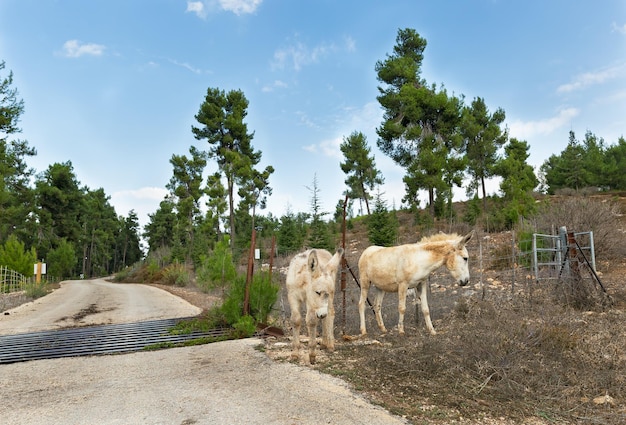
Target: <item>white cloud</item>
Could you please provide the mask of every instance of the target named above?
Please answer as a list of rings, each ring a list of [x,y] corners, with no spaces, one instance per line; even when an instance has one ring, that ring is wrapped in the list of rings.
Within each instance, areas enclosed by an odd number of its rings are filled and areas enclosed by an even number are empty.
[[[318,146],[315,144],[310,144],[312,145],[307,145],[303,146],[303,150],[304,150],[311,153],[317,153],[318,151]]]
[[[250,14],[254,13],[258,8],[262,2],[262,0],[204,0],[202,1],[187,1],[187,7],[186,12],[195,13],[199,18],[204,19],[206,18],[210,10],[221,10],[233,13],[237,15]]]
[[[203,3],[200,1],[188,1],[187,3],[187,7],[186,12],[190,12],[195,13],[198,17],[203,18],[205,18],[207,13]]]
[[[626,24],[618,25],[617,23],[613,22],[612,25],[612,29],[615,33],[616,32],[626,35]]]
[[[127,216],[130,210],[134,210],[138,217],[139,222],[141,226],[145,226],[149,221],[149,214],[153,214],[158,210],[160,203],[165,197],[169,193],[167,189],[155,187],[144,187],[136,190],[126,190],[114,192],[111,196],[111,203],[114,207],[118,215]]]
[[[297,41],[288,46],[275,51],[273,60],[272,67],[278,69],[283,69],[291,66],[294,70],[298,71],[305,66],[318,62],[322,57],[326,56],[330,53],[337,50],[336,46],[333,44],[322,44],[311,48],[301,42]]]
[[[544,135],[549,134],[565,125],[569,125],[574,117],[578,116],[580,111],[576,108],[568,108],[559,111],[556,116],[537,121],[529,121],[525,122],[521,121],[515,121],[510,124],[509,129],[510,136],[523,140],[526,140],[537,135]]]
[[[179,66],[188,70],[196,74],[201,74],[202,70],[198,68],[193,67],[193,66],[186,62],[180,62],[176,60],[172,59],[168,59],[170,63],[175,64],[173,65]]]
[[[262,0],[219,0],[219,4],[223,10],[232,12],[237,15],[246,14],[250,14],[255,12],[262,2]]]
[[[567,93],[583,89],[590,86],[604,83],[622,76],[626,73],[626,63],[616,65],[594,72],[583,73],[575,77],[573,81],[567,84],[562,85],[557,88],[557,93]]]
[[[91,43],[82,43],[76,39],[66,41],[63,46],[63,55],[67,57],[76,58],[84,55],[101,56],[106,48],[104,45],[102,45]]]
[[[352,37],[348,36],[347,38],[346,36],[345,42],[346,50],[350,52],[354,52],[356,49],[356,42]]]
[[[262,87],[262,91],[265,92],[273,92],[275,88],[276,89],[287,88],[288,84],[280,80],[275,80],[272,84],[266,85]]]
[[[340,149],[340,145],[343,141],[342,137],[322,141],[319,145],[319,147],[324,156],[341,160],[343,159],[343,155]]]

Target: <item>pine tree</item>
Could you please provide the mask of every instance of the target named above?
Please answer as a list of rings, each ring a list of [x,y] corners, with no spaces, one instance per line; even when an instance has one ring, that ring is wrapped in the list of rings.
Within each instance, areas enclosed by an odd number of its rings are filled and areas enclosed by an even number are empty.
[[[374,209],[372,213],[368,218],[368,239],[373,245],[382,246],[393,246],[397,241],[399,224],[395,211],[389,212],[387,209],[386,203],[383,199],[380,193],[376,194]]]
[[[322,212],[319,196],[319,189],[316,176],[315,174],[312,188],[307,188],[312,192],[311,203],[311,220],[307,242],[307,245],[311,248],[315,248],[333,250],[334,246],[329,226],[322,218],[329,213]]]
[[[370,197],[369,192],[377,185],[381,185],[384,180],[380,172],[376,167],[374,158],[371,154],[371,150],[367,143],[366,137],[360,132],[355,131],[349,137],[345,138],[340,148],[344,156],[345,161],[340,164],[341,169],[347,176],[345,183],[349,187],[348,194],[349,197],[361,201],[365,201],[366,209],[368,216],[370,213],[369,199]]]

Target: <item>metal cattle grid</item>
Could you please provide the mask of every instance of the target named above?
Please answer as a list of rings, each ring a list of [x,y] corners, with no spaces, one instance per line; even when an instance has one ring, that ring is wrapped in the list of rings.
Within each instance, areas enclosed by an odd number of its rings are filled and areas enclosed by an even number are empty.
[[[123,324],[103,325],[66,329],[9,335],[0,336],[0,364],[6,364],[34,360],[81,356],[123,353],[140,351],[150,346],[162,343],[181,343],[203,337],[222,337],[228,333],[228,329],[217,329],[204,332],[197,332],[186,334],[171,334],[169,330],[179,322],[189,318],[177,318]]]

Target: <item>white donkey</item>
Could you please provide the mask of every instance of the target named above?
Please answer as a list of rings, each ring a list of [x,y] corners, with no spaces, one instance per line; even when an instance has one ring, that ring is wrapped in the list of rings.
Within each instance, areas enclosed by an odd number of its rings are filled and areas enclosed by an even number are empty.
[[[298,254],[291,260],[286,279],[286,284],[291,312],[291,318],[293,329],[293,345],[292,358],[298,358],[300,346],[300,331],[302,318],[301,309],[302,305],[306,305],[306,316],[305,320],[309,337],[309,360],[311,364],[315,364],[316,335],[318,320],[322,319],[322,345],[329,351],[334,351],[334,298],[337,274],[344,251],[339,247],[334,255],[324,249],[311,249]]]
[[[359,302],[360,328],[361,335],[366,335],[365,312],[365,303],[371,284],[379,289],[373,306],[378,326],[383,333],[387,331],[382,319],[381,308],[383,298],[386,292],[398,292],[398,330],[400,334],[404,334],[404,315],[406,308],[406,296],[409,289],[420,287],[421,291],[421,308],[427,328],[432,335],[436,334],[431,321],[427,298],[427,277],[435,270],[444,265],[460,286],[466,286],[469,282],[469,272],[467,244],[473,236],[473,231],[464,236],[460,236],[456,234],[439,234],[423,238],[419,243],[388,247],[370,246],[363,251],[358,263],[361,287],[361,294]]]

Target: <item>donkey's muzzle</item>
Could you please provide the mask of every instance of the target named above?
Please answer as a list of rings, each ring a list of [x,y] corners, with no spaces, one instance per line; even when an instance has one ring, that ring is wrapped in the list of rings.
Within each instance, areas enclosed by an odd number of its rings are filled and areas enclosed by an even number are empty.
[[[320,308],[316,310],[316,315],[318,319],[324,319],[328,314],[328,308]]]
[[[459,286],[463,287],[468,285],[469,283],[469,278],[467,279],[459,280]]]

